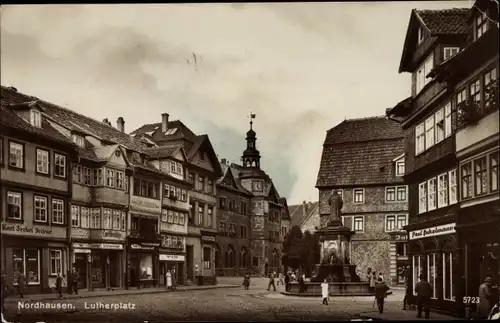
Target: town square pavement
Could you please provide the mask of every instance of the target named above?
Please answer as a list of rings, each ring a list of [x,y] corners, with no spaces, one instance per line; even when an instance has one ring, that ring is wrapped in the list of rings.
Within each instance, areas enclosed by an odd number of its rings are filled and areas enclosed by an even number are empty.
[[[322,304],[320,298],[286,296],[279,293],[285,289],[280,285],[277,292],[267,292],[267,278],[254,278],[248,291],[241,286],[242,278],[227,278],[223,277],[218,279],[219,284],[227,287],[199,290],[180,290],[176,292],[153,292],[145,294],[112,295],[106,294],[91,297],[73,298],[66,296],[61,300],[50,299],[42,300],[27,296],[24,300],[10,298],[6,303],[6,319],[11,322],[119,322],[210,321],[275,321],[344,320],[359,319],[365,314],[374,312],[373,297],[351,297],[331,298],[328,306]],[[398,289],[387,298],[386,312],[400,315],[403,293]],[[49,309],[32,309],[27,307],[32,306],[38,302],[58,307]]]

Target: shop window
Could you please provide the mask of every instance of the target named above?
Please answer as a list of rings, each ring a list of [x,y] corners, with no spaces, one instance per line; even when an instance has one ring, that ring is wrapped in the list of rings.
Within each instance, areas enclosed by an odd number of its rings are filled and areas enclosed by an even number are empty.
[[[433,253],[427,255],[427,280],[431,285],[432,290],[432,294],[431,298],[436,299],[437,297],[437,288],[436,284],[437,272],[437,263],[436,265],[437,254]]]
[[[22,272],[25,276],[27,285],[33,285],[40,284],[40,251],[37,249],[22,249],[13,249],[13,263],[14,279],[13,284],[17,286],[19,276]]]
[[[142,280],[149,280],[153,279],[153,271],[152,273],[153,265],[153,256],[150,254],[139,254],[138,256],[139,260],[140,278]]]
[[[413,285],[413,294],[416,295],[415,290],[415,288],[414,288],[419,281],[419,277],[423,272],[423,257],[419,255],[412,256],[413,280],[412,278]]]
[[[442,253],[443,265],[442,267],[443,271],[442,277],[443,277],[442,283],[443,281],[443,299],[451,301],[454,301],[455,299],[453,288],[453,281],[452,276],[453,266],[452,262],[453,260],[453,256],[451,252]]]
[[[206,269],[210,269],[211,267],[211,248],[209,247],[204,247],[203,250],[203,268]]]
[[[62,273],[62,251],[60,250],[50,250],[50,275],[57,275],[58,273]]]

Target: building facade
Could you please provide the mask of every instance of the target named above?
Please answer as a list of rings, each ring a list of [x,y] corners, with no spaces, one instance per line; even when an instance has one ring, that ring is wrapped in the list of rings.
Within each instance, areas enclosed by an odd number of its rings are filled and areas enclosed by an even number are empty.
[[[241,184],[239,180],[238,172],[227,160],[221,159],[221,166],[224,174],[217,182],[217,194],[219,203],[218,208],[218,231],[216,240],[217,244],[216,259],[215,264],[217,272],[217,276],[242,276],[251,272],[250,253],[251,247],[250,243],[251,227],[251,223],[249,213],[249,209],[252,193],[246,190]]]
[[[71,193],[72,189],[70,172],[72,160],[76,160],[76,145],[56,131],[45,118],[43,110],[34,99],[24,100],[8,95],[17,91],[13,88],[2,88],[1,97],[0,139],[1,217],[1,268],[5,272],[7,285],[12,288],[18,284],[18,276],[23,273],[26,278],[25,294],[51,292],[55,284],[55,280],[58,273],[65,275],[71,267],[69,233]]]
[[[436,78],[445,82],[452,89],[451,100],[456,100],[457,120],[455,139],[455,151],[458,161],[459,206],[456,230],[462,258],[458,269],[460,277],[464,277],[464,286],[460,288],[465,296],[477,297],[479,286],[487,276],[492,278],[493,298],[498,301],[498,287],[500,280],[500,226],[499,177],[498,173],[499,153],[499,111],[498,94],[499,48],[498,33],[498,8],[493,1],[476,1],[471,9],[468,24],[468,39],[462,51],[451,59],[440,65],[435,74]],[[464,312],[471,313],[472,308]]]
[[[317,202],[310,202],[303,201],[303,203],[298,205],[294,205],[290,206],[291,212],[291,226],[299,226],[303,232],[308,231],[313,234],[320,226],[319,203]]]
[[[343,199],[342,222],[355,233],[351,239],[351,262],[357,265],[358,276],[365,278],[368,267],[385,275],[387,283],[391,285],[404,284],[405,269],[408,265],[406,250],[406,236],[402,230],[408,221],[408,188],[403,182],[405,167],[403,151],[403,134],[398,123],[383,117],[346,120],[328,131],[324,142],[321,163],[316,186],[319,191],[319,203],[320,227],[325,226],[330,209],[328,200],[334,191],[339,191]],[[365,257],[369,253],[371,257]]]
[[[412,73],[412,84],[411,95],[386,113],[392,119],[400,121],[405,134],[405,158],[406,166],[405,183],[410,187],[409,202],[410,223],[406,228],[410,240],[409,253],[411,260],[409,285],[412,292],[410,297],[415,296],[414,287],[422,273],[432,285],[431,307],[456,314],[462,311],[464,291],[462,270],[463,256],[456,229],[459,204],[459,177],[457,166],[455,134],[457,130],[457,107],[464,98],[462,93],[454,93],[453,87],[435,75],[438,70],[449,62],[466,47],[469,14],[469,9],[450,9],[448,10],[412,10],[399,71]]]
[[[217,232],[216,222],[217,214],[216,181],[223,174],[216,155],[207,135],[196,135],[179,120],[170,121],[168,113],[164,113],[160,123],[148,124],[133,131],[131,135],[151,147],[157,146],[166,149],[172,149],[176,147],[182,147],[186,153],[186,168],[183,175],[185,180],[192,186],[188,193],[189,205],[189,211],[187,221],[187,232],[185,252],[186,276],[186,281],[201,284],[216,284],[215,267],[216,236]]]

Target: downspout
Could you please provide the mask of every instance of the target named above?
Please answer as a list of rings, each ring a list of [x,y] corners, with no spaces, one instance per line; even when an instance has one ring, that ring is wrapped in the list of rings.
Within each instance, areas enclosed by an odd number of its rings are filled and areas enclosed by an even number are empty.
[[[75,165],[74,161],[75,159],[71,157],[71,163],[69,168],[70,172],[68,174],[68,200],[66,204],[66,210],[67,232],[67,243],[68,249],[67,256],[67,288],[68,294],[72,294],[73,291],[72,286],[73,276],[72,278],[73,270],[72,272],[74,254],[73,249],[71,244],[72,238],[72,223],[71,206],[73,191],[73,168]],[[76,165],[80,164],[80,158],[77,151],[75,149],[76,155]]]

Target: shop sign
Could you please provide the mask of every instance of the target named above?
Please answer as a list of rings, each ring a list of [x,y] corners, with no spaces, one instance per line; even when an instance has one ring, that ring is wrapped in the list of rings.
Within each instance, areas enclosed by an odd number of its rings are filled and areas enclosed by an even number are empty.
[[[123,250],[123,245],[119,244],[99,243],[73,243],[73,248],[80,249],[98,249],[117,250]]]
[[[75,238],[87,238],[87,240],[90,236],[90,232],[89,229],[79,228],[71,228],[71,236]]]
[[[391,239],[395,241],[406,241],[407,239],[407,235],[405,234],[393,234],[392,236],[391,234]]]
[[[48,237],[59,237],[66,238],[66,228],[62,227],[40,226],[34,225],[14,224],[6,223],[2,223],[1,228],[2,234],[11,235],[27,236]]]
[[[202,240],[211,242],[215,242],[216,240],[214,236],[202,236]]]
[[[118,240],[124,240],[126,235],[124,231],[110,230],[109,230],[92,229],[91,232],[90,237],[93,239],[99,239]]]
[[[155,247],[159,247],[160,245],[160,243],[156,243],[142,242],[141,244],[142,246]]]
[[[74,249],[74,253],[76,254],[77,253],[91,253],[91,250],[89,249]]]
[[[422,229],[418,230],[410,231],[410,240],[420,239],[435,236],[445,235],[448,234],[452,234],[456,232],[455,227],[456,227],[456,223],[451,223],[449,224],[443,225]]]
[[[138,209],[142,209],[149,212],[156,213],[160,213],[161,211],[161,202],[159,201],[148,199],[142,197],[134,196],[132,195],[130,199],[130,205],[134,208]]]
[[[131,244],[130,247],[131,249],[148,250],[154,250],[155,248],[156,247],[148,246],[144,246],[137,244]]]
[[[174,255],[164,254],[160,254],[159,256],[159,260],[162,261],[167,261],[184,262],[185,260],[185,256],[183,255]]]

